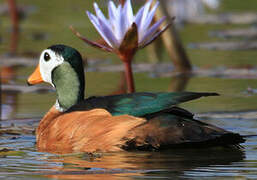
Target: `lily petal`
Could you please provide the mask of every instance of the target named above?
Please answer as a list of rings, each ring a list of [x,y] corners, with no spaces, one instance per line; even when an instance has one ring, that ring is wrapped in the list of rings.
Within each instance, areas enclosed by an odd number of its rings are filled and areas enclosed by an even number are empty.
[[[103,45],[99,43],[91,41],[84,37],[77,31],[71,26],[70,27],[70,28],[75,35],[80,39],[84,41],[86,43],[94,47],[96,47],[102,50],[109,52],[113,52],[113,49],[109,47]]]
[[[89,19],[96,29],[100,34],[104,34],[103,33],[101,30],[99,22],[97,17],[89,12],[90,11],[86,11],[87,15],[88,15]]]
[[[115,3],[114,5],[113,1],[109,1],[108,6],[109,20],[112,30],[118,40],[121,35],[119,34],[121,33],[120,30],[119,25],[120,27],[119,22],[119,16],[120,16],[118,12],[118,8],[116,8]]]
[[[139,33],[143,32],[145,29],[145,21],[147,17],[150,7],[152,3],[152,0],[148,0],[146,4],[144,6],[143,14],[141,20],[141,22],[138,28],[139,29]]]
[[[154,15],[156,10],[159,5],[159,2],[157,1],[153,8],[151,10],[146,18],[144,25],[144,29],[147,29],[152,22]]]
[[[103,37],[102,35],[103,38],[106,37],[110,43],[110,45],[107,41],[108,45],[109,45],[114,48],[118,48],[119,46],[120,45],[113,32],[101,19],[98,19],[99,23],[100,25],[101,23],[100,29],[101,27],[101,30],[104,34],[105,36]]]
[[[143,48],[150,44],[156,39],[164,32],[169,28],[172,23],[171,23],[169,24],[168,24],[159,31],[154,34],[148,41],[145,41],[147,42],[142,45],[138,47],[140,48]]]
[[[121,41],[124,33],[122,31],[122,26],[120,22],[122,21],[121,18],[122,14],[121,16],[122,12],[122,7],[121,5],[117,5],[119,6],[117,7],[115,16],[117,16],[113,19],[110,19],[111,22],[112,20],[113,27],[113,31],[116,38],[120,43]]]
[[[119,19],[120,17],[119,22],[120,28],[121,34],[120,32],[119,42],[121,43],[122,40],[127,30],[127,22],[128,24],[125,12],[121,9],[120,12],[120,14]]]
[[[135,22],[137,25],[138,28],[141,24],[143,14],[144,10],[144,6],[140,8],[135,17],[134,23]]]
[[[113,44],[109,38],[110,38],[106,33],[100,24],[99,19],[94,15],[87,11],[88,18],[89,18],[91,22],[95,27],[98,32],[107,43],[108,45],[112,47],[112,43]],[[103,26],[104,22],[103,24],[101,20],[101,23]]]
[[[123,8],[124,8],[124,14],[127,19],[126,18],[127,26],[128,27],[130,27],[132,24],[134,20],[133,11],[131,4],[131,0],[127,0]]]
[[[116,19],[117,16],[116,7],[113,1],[109,1],[108,6],[109,19],[112,20],[112,19]]]
[[[146,33],[145,31],[143,38],[142,36],[142,39],[139,39],[139,44],[141,45],[145,43],[149,37],[153,36],[153,34],[157,31],[160,26],[164,21],[166,18],[167,17],[162,17],[162,18],[148,29]]]
[[[94,2],[93,6],[94,4],[95,13],[96,11],[96,16],[102,20],[102,21],[107,22],[109,21],[105,18],[105,17],[101,10],[99,9],[98,4]]]
[[[101,22],[100,26],[104,26],[102,25],[103,22],[106,28],[107,26],[109,30],[112,31],[112,34],[115,34],[114,29],[113,27],[112,29],[112,23],[110,23],[110,21],[106,19],[106,18],[102,12],[99,8],[97,4],[98,3],[94,3],[94,6],[97,18],[98,18],[99,20],[100,18],[102,23]]]

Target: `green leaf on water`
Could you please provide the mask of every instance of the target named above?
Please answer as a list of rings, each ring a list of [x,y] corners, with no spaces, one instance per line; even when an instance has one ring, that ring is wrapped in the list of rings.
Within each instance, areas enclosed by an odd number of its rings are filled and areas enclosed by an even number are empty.
[[[0,147],[0,157],[7,156],[21,156],[25,154],[25,152],[21,151],[16,151],[12,149],[4,147]]]

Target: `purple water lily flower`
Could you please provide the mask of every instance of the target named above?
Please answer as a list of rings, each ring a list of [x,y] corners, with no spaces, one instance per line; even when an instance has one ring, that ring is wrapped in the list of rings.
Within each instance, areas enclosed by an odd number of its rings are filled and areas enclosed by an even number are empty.
[[[151,8],[152,0],[148,0],[138,11],[134,16],[132,7],[131,0],[127,0],[123,6],[120,4],[116,6],[113,1],[109,1],[108,6],[108,14],[109,18],[106,18],[96,3],[94,3],[95,15],[87,11],[87,14],[91,22],[94,26],[105,42],[105,44],[91,41],[82,36],[76,31],[71,27],[72,31],[81,39],[92,46],[97,47],[103,50],[116,53],[125,64],[125,70],[128,89],[128,92],[134,92],[134,87],[133,76],[131,66],[131,62],[135,54],[137,49],[142,48],[150,44],[154,40],[163,32],[168,28],[169,24],[161,28],[160,28],[166,17],[162,17],[159,21],[154,22],[154,16],[159,3],[160,2],[156,2]]]

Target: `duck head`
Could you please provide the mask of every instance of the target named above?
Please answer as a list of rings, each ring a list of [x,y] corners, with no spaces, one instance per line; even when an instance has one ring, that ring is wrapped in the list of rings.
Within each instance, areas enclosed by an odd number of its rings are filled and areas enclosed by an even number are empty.
[[[84,90],[85,86],[84,73],[82,58],[79,52],[73,48],[65,45],[54,45],[49,47],[42,52],[40,56],[39,63],[35,70],[30,76],[27,81],[29,85],[32,85],[44,82],[49,83],[56,89],[57,93],[56,109],[63,112],[68,109],[73,105],[83,100],[84,98]]]

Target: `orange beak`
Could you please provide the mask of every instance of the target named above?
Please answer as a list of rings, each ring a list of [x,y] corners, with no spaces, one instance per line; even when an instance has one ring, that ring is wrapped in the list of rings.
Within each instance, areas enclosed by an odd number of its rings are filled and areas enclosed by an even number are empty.
[[[34,72],[31,74],[27,81],[28,85],[32,85],[42,83],[43,81],[40,71],[39,65],[38,65]]]

